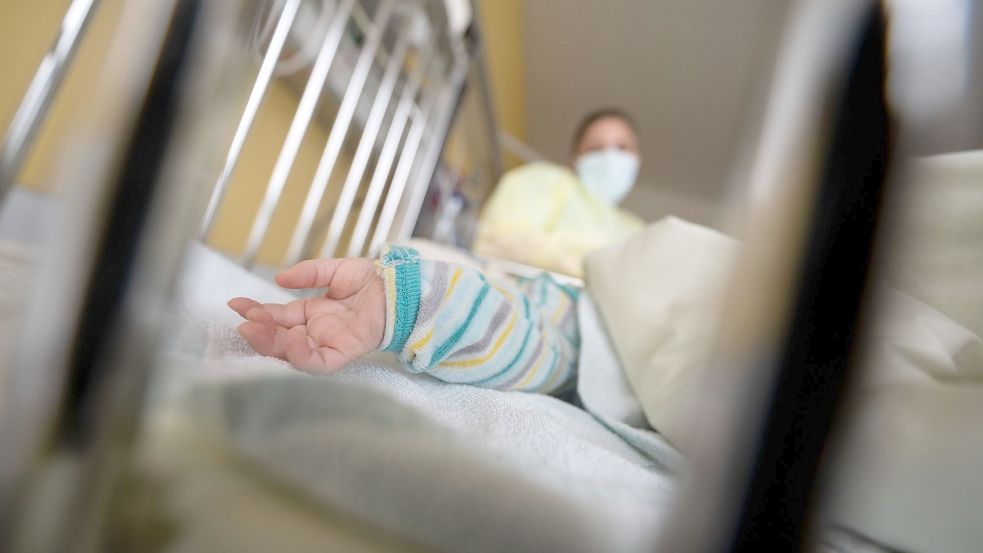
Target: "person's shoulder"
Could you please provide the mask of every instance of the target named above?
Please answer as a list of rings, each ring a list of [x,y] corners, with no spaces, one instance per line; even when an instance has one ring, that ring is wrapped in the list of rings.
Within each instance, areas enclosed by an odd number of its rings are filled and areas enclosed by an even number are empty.
[[[527,192],[531,189],[538,189],[544,191],[558,191],[578,188],[578,181],[576,175],[566,166],[550,162],[538,161],[526,164],[506,172],[501,179],[501,186],[510,188],[517,187],[525,188]]]

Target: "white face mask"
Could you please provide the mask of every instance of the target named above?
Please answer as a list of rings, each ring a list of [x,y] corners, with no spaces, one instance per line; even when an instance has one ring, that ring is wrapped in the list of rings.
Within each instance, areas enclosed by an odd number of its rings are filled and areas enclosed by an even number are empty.
[[[636,155],[614,148],[594,151],[582,155],[576,162],[575,169],[586,188],[595,196],[613,205],[619,204],[625,197],[631,189],[635,181],[639,166],[639,160]]]

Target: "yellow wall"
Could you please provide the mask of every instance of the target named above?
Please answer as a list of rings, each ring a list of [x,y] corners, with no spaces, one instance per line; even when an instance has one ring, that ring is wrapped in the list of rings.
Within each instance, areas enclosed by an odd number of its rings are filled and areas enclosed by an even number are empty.
[[[523,21],[525,0],[478,0],[478,14],[486,49],[486,59],[493,99],[493,106],[500,127],[522,141],[526,141],[526,100]],[[519,160],[506,156],[506,167],[512,167],[518,164]]]
[[[40,62],[52,43],[69,4],[69,0],[4,0],[0,5],[0,78],[0,127],[4,134]],[[102,58],[108,49],[112,31],[118,18],[121,0],[104,0],[90,25],[86,39],[82,44],[64,82],[62,92],[57,97],[18,180],[20,184],[35,188],[44,188],[52,174],[58,146],[73,122],[73,114],[85,106],[82,91],[90,81],[89,77],[97,72]]]
[[[293,116],[298,99],[297,93],[279,81],[272,85],[258,114],[232,177],[228,194],[224,200],[209,240],[210,244],[225,251],[238,252],[244,248],[253,218],[260,205],[265,189]],[[304,140],[289,179],[280,198],[280,204],[261,252],[260,261],[279,265],[281,253],[285,252],[327,139],[328,130],[323,123],[315,119]],[[348,154],[343,151],[330,181],[325,201],[330,205],[337,197],[350,161]]]
[[[233,253],[241,251],[298,101],[299,91],[277,80],[270,89],[246,143],[209,240],[211,245]],[[76,58],[18,180],[21,185],[44,189],[52,176],[59,156],[59,148],[74,122],[73,116],[86,109],[86,96],[81,93],[97,76],[119,17],[122,0],[103,0],[81,44]],[[0,5],[0,79],[0,129],[5,130],[45,52],[49,48],[68,5],[69,0],[4,0]],[[281,253],[285,251],[327,137],[328,126],[323,119],[315,119],[305,139],[260,256],[262,263],[279,264]],[[324,205],[330,205],[337,197],[342,178],[350,162],[350,152],[343,150],[332,178]]]

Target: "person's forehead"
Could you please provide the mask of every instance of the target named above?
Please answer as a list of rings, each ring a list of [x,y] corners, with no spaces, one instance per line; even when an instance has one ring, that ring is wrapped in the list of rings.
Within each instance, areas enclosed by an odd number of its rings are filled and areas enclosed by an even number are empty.
[[[586,130],[584,134],[585,138],[592,135],[606,135],[615,133],[622,134],[626,134],[634,137],[635,133],[630,124],[622,118],[613,116],[601,118],[591,123]]]

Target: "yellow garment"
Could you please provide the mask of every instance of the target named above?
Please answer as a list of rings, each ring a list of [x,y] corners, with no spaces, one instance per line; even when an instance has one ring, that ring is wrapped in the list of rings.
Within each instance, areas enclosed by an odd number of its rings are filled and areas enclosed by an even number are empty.
[[[476,239],[473,247],[476,252],[499,257],[578,277],[583,277],[583,260],[588,253],[634,234],[645,226],[640,219],[591,195],[569,168],[551,163],[536,162],[512,170],[503,177],[485,207],[478,224]]]

